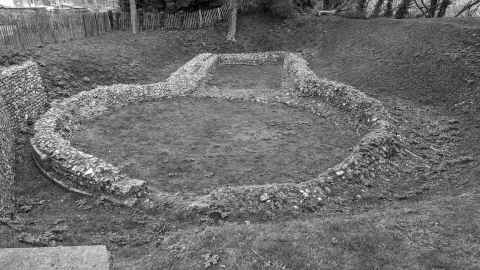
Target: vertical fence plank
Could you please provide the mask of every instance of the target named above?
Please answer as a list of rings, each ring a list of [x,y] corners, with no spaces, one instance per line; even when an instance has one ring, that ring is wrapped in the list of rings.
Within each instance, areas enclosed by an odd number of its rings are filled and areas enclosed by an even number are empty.
[[[98,13],[94,13],[94,27],[96,35],[99,36],[100,34],[100,26]]]
[[[15,21],[13,25],[14,25],[14,30],[17,41],[18,47],[20,47],[23,51],[25,48],[25,44],[24,44],[22,39],[20,26],[18,21]]]
[[[84,37],[87,37],[88,35],[88,31],[87,18],[87,14],[83,14],[82,16],[82,20],[83,30]]]

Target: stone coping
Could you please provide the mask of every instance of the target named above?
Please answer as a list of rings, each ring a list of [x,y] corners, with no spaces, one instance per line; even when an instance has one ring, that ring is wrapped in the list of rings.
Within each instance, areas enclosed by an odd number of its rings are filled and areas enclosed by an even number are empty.
[[[368,178],[377,170],[386,164],[388,159],[397,152],[398,148],[394,127],[390,123],[388,113],[379,101],[350,86],[320,78],[308,67],[307,61],[297,54],[286,52],[268,52],[264,53],[229,54],[213,54],[207,53],[198,55],[176,71],[164,82],[146,85],[118,85],[106,86],[83,92],[66,99],[52,103],[51,108],[35,124],[35,135],[31,141],[34,151],[34,158],[44,173],[61,185],[73,191],[87,195],[100,196],[121,204],[149,208],[156,208],[168,205],[191,209],[196,208],[206,208],[223,203],[242,208],[254,208],[258,201],[267,201],[295,207],[303,206],[307,200],[321,201],[328,196],[330,183],[337,182],[349,183]],[[343,161],[311,180],[300,183],[293,183],[223,187],[216,190],[207,195],[193,198],[183,198],[181,194],[172,194],[149,188],[144,180],[133,179],[121,173],[119,169],[103,160],[72,147],[69,140],[71,133],[82,120],[90,119],[128,104],[178,96],[193,95],[208,78],[209,74],[220,64],[245,64],[254,65],[268,63],[282,63],[282,88],[287,89],[292,98],[279,101],[292,106],[296,106],[295,97],[311,98],[316,101],[331,105],[351,118],[357,124],[366,127],[369,131],[360,141]],[[315,103],[305,107],[315,113]],[[261,102],[269,102],[261,99],[255,99]]]

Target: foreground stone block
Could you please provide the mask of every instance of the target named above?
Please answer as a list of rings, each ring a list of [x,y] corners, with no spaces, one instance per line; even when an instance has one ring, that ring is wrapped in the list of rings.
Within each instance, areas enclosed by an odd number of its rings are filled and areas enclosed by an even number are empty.
[[[5,270],[91,270],[106,270],[110,269],[110,255],[105,246],[82,246],[60,247],[30,248],[14,248],[0,249],[0,269]]]

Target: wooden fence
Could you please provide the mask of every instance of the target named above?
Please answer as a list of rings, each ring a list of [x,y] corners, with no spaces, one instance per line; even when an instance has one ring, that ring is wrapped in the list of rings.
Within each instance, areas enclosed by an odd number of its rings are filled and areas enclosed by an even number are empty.
[[[123,13],[105,12],[103,13],[86,13],[62,15],[60,14],[37,14],[27,17],[22,17],[2,18],[0,26],[0,46],[6,49],[25,49],[30,47],[42,45],[50,43],[55,43],[101,35],[108,32],[119,31],[128,31],[132,28],[129,13]],[[156,13],[151,13],[139,12],[138,23],[140,31],[159,30],[173,30],[196,29],[213,25],[228,18],[229,9],[226,5],[215,9],[201,10],[193,12],[164,13],[160,12]]]

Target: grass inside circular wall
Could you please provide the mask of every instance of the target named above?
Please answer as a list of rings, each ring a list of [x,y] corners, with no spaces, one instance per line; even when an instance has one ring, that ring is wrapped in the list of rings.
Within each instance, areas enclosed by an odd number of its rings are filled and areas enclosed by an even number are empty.
[[[204,194],[218,187],[228,185],[245,185],[290,182],[300,182],[309,180],[328,168],[338,163],[347,155],[351,147],[358,142],[360,135],[340,124],[317,116],[304,110],[278,103],[264,104],[251,101],[230,100],[206,97],[176,97],[126,106],[120,109],[82,123],[72,136],[72,144],[79,149],[103,159],[119,167],[121,171],[132,177],[148,181],[150,186],[156,189],[173,193],[177,192],[197,194]]]

